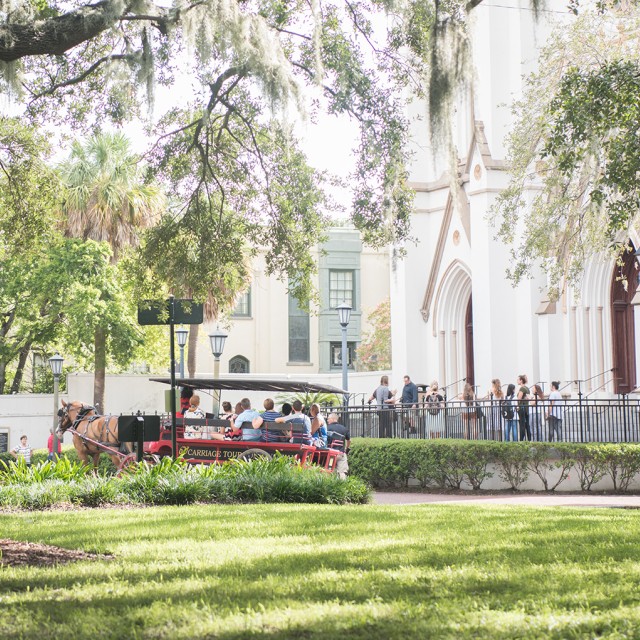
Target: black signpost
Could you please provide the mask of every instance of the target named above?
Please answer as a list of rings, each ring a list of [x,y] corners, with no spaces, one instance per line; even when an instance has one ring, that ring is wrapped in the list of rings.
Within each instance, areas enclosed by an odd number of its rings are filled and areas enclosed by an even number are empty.
[[[137,461],[141,462],[143,458],[144,441],[154,441],[159,439],[160,435],[160,417],[156,415],[124,415],[118,417],[118,438],[120,442],[137,442]]]
[[[157,302],[149,301],[140,304],[138,310],[138,323],[142,325],[169,325],[170,329],[171,393],[170,404],[172,431],[172,449],[174,460],[177,454],[175,379],[175,349],[174,328],[175,324],[203,324],[203,303],[195,303],[189,299],[176,299],[171,295],[165,302],[158,304]]]

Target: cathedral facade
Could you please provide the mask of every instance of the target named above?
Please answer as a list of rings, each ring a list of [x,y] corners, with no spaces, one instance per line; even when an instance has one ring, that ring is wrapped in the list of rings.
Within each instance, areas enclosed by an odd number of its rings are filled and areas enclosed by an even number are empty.
[[[438,379],[450,399],[461,392],[465,379],[475,386],[478,397],[486,394],[494,377],[504,384],[515,382],[518,374],[526,374],[530,384],[541,382],[547,394],[551,380],[560,380],[566,392],[595,397],[632,393],[640,382],[640,318],[638,284],[638,256],[630,251],[621,267],[612,261],[594,259],[585,266],[580,290],[567,289],[557,301],[548,300],[545,273],[539,272],[516,287],[505,277],[510,258],[509,249],[498,240],[489,216],[496,197],[508,184],[505,138],[512,124],[510,105],[521,95],[525,76],[536,68],[539,51],[551,29],[571,17],[561,11],[534,16],[528,0],[490,0],[479,5],[469,29],[473,64],[471,85],[462,92],[450,117],[456,157],[453,161],[432,146],[425,117],[415,119],[413,142],[414,159],[410,179],[416,193],[413,226],[416,243],[407,245],[406,257],[394,261],[391,278],[394,377],[397,382],[406,373],[422,384]],[[417,103],[413,116],[421,116],[425,108]],[[640,248],[640,238],[631,237],[632,246]]]

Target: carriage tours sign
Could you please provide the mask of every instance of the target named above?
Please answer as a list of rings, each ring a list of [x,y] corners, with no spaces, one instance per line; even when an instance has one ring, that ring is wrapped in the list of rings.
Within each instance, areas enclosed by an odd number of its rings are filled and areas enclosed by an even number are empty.
[[[190,299],[177,299],[171,295],[168,300],[161,302],[148,300],[141,302],[138,306],[138,324],[143,325],[169,325],[170,329],[171,392],[170,398],[171,404],[172,442],[172,449],[174,458],[177,450],[176,433],[175,366],[175,351],[174,328],[175,324],[203,324],[203,303],[196,303]]]
[[[138,308],[138,324],[143,325],[197,324],[203,324],[203,303],[195,303],[190,299],[180,299],[170,298],[162,303],[154,301],[145,301],[140,304]]]

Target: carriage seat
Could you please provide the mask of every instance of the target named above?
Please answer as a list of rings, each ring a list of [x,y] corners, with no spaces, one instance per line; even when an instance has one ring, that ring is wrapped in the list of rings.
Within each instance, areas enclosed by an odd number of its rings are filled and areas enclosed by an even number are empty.
[[[291,424],[287,423],[264,422],[262,426],[262,441],[267,442],[288,442],[290,439]]]
[[[214,433],[220,433],[224,434],[224,429],[229,426],[228,421],[218,419],[180,418],[177,423],[177,427],[184,426],[184,438],[190,438],[211,439]]]

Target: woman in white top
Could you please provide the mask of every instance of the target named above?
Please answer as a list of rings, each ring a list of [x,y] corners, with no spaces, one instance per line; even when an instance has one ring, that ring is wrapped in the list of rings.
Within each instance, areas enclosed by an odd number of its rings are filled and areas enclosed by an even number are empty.
[[[190,419],[205,419],[205,414],[199,406],[200,402],[200,397],[195,394],[191,397],[189,409],[184,414],[185,420]],[[184,436],[186,438],[198,438],[201,430],[201,427],[197,425],[185,425]]]

